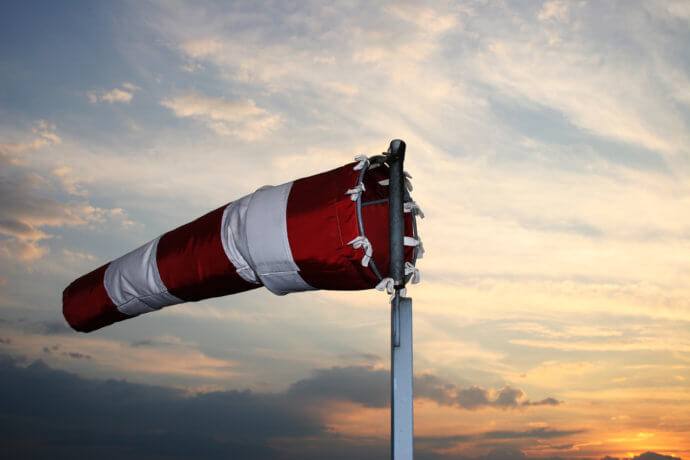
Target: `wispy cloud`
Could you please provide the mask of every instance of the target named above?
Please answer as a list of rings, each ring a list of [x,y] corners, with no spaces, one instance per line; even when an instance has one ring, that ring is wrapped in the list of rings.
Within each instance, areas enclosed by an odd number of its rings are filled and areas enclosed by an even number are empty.
[[[90,91],[86,94],[90,103],[95,103],[105,102],[110,104],[119,103],[129,104],[133,98],[136,91],[141,91],[141,88],[129,82],[123,82],[120,88],[115,88],[108,90],[103,89]]]
[[[103,222],[107,219],[123,217],[125,212],[119,208],[107,209],[94,206],[84,201],[72,201],[65,203],[49,197],[50,185],[50,176],[46,177],[40,174],[34,168],[22,166],[29,160],[13,162],[0,166],[0,193],[4,198],[0,204],[0,233],[6,237],[0,243],[0,255],[13,260],[30,261],[42,258],[49,252],[49,247],[40,243],[53,237],[47,230],[51,227],[78,226]],[[61,143],[61,139],[54,131],[55,127],[41,121],[32,129],[39,137],[25,143],[4,144],[0,148],[13,153],[20,153],[56,145]],[[51,174],[68,193],[81,195],[85,193],[79,186],[79,182],[70,175],[71,170],[65,167],[54,169]]]
[[[163,100],[161,104],[174,112],[176,116],[184,118],[193,118],[200,121],[219,134],[235,136],[248,141],[259,139],[271,132],[277,127],[280,118],[277,114],[273,114],[257,106],[252,99],[228,99],[221,97],[210,97],[194,92],[189,92],[172,98]]]
[[[566,340],[562,341],[519,339],[511,340],[511,343],[524,346],[542,348],[549,348],[561,350],[598,351],[674,351],[686,353],[690,353],[690,340],[678,337],[665,337],[640,337],[621,339],[612,339],[604,341],[600,340]]]
[[[12,343],[9,348],[14,355],[28,356],[34,359],[43,359],[63,368],[70,368],[72,360],[82,358],[72,353],[89,355],[94,367],[86,373],[91,373],[97,368],[106,375],[114,376],[123,374],[140,375],[140,380],[147,381],[154,380],[158,377],[173,376],[184,379],[198,378],[208,382],[217,382],[225,380],[242,373],[238,368],[237,363],[230,360],[212,357],[198,350],[193,343],[183,342],[171,343],[170,339],[155,339],[166,341],[169,346],[165,347],[146,346],[142,343],[124,344],[105,338],[78,337],[73,334],[44,329],[38,334],[30,332],[12,335]],[[43,349],[48,345],[61,352],[47,356]],[[36,325],[28,325],[35,329]]]
[[[17,155],[26,152],[37,151],[55,145],[62,143],[62,139],[55,133],[56,128],[55,125],[49,125],[45,120],[37,120],[32,128],[33,137],[29,140],[21,142],[6,142],[0,143],[0,167],[21,164],[26,162]]]

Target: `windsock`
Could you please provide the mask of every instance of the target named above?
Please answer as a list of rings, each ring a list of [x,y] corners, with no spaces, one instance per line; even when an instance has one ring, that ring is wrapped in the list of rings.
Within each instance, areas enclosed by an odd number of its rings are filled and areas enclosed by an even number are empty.
[[[391,289],[392,279],[388,278],[389,263],[388,170],[385,154],[372,157],[358,156],[355,162],[333,170],[276,186],[266,186],[167,233],[75,280],[63,291],[63,314],[70,326],[78,331],[89,332],[117,322],[172,305],[242,292],[263,286],[277,295],[317,289],[336,290]],[[415,219],[422,212],[405,191],[405,242],[406,276],[416,282],[419,276],[415,263],[422,252]]]

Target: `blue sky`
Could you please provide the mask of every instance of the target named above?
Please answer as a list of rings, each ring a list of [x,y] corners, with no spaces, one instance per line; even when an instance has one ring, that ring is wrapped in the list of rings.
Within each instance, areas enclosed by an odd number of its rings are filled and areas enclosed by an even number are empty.
[[[410,290],[415,302],[415,367],[422,391],[415,408],[420,455],[443,458],[497,454],[574,457],[633,456],[646,451],[688,456],[690,353],[689,327],[690,221],[690,61],[688,55],[690,8],[685,1],[605,2],[555,0],[540,2],[321,3],[189,2],[12,2],[4,6],[0,26],[0,336],[6,376],[20,382],[66,381],[107,392],[106,379],[125,379],[136,392],[159,388],[174,406],[182,395],[232,398],[246,389],[257,398],[241,403],[259,412],[266,397],[288,417],[312,417],[303,432],[260,432],[249,448],[289,454],[311,438],[315,449],[344,448],[371,443],[371,453],[386,449],[387,407],[355,396],[377,386],[388,365],[388,307],[380,292],[318,292],[276,297],[262,290],[171,308],[86,335],[70,332],[61,316],[61,291],[74,278],[183,223],[266,184],[276,184],[343,165],[359,154],[378,154],[395,137],[408,142],[407,169],[414,175],[415,197],[428,217],[420,225],[427,255],[419,264],[424,282]],[[295,409],[296,390],[312,388],[305,412]],[[322,391],[334,374],[351,385],[330,393]],[[68,421],[64,440],[86,429],[75,421]],[[507,388],[516,391],[508,406],[496,403]],[[148,456],[129,439],[127,455]],[[40,413],[35,423],[49,423],[56,414]],[[160,426],[161,433],[176,434],[180,426]],[[528,405],[554,397],[556,404]],[[233,439],[231,429],[216,435]]]

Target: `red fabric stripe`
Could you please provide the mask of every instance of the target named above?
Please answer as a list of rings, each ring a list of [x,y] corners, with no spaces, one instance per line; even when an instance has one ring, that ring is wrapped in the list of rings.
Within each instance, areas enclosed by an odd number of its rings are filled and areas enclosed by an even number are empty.
[[[362,207],[362,216],[366,235],[373,247],[373,259],[382,277],[387,277],[389,273],[390,258],[389,233],[389,218],[388,203],[382,203]],[[363,202],[375,201],[389,198],[389,186],[379,185],[379,181],[389,179],[389,171],[386,164],[365,173],[364,182],[366,190],[363,196]],[[413,217],[411,213],[404,213],[404,231],[407,236],[413,237]],[[405,247],[405,261],[412,262],[414,255],[414,247]]]
[[[293,183],[287,206],[287,233],[294,261],[300,267],[300,276],[310,285],[318,289],[341,290],[355,290],[372,288],[379,282],[371,268],[360,265],[364,250],[351,248],[347,243],[359,235],[355,204],[345,192],[357,184],[359,172],[353,170],[355,162],[337,169],[313,176],[297,180]],[[373,258],[382,276],[386,277],[389,271],[388,205],[385,203],[363,207],[363,217],[366,235],[375,250]],[[365,202],[388,197],[387,187],[379,185],[377,181],[387,177],[387,168],[380,167],[365,175],[366,192],[363,198]],[[406,215],[406,234],[412,235],[412,216]],[[412,248],[406,251],[407,261],[412,259]]]
[[[390,269],[389,213],[388,202],[379,204],[362,207],[362,216],[366,235],[373,247],[373,259],[382,277],[389,277]],[[407,212],[404,217],[405,229],[405,235],[409,236],[413,236],[412,216]],[[414,247],[405,246],[405,260],[411,262],[414,255]]]
[[[161,237],[157,250],[157,263],[161,278],[171,294],[185,301],[194,301],[241,292],[261,286],[246,281],[238,275],[235,268],[229,260],[222,246],[221,237],[222,216],[226,206],[223,206],[189,223],[167,233]]]
[[[63,292],[63,315],[73,329],[83,332],[89,332],[119,321],[133,317],[120,312],[116,307],[106,292],[103,281],[105,272],[109,263],[81,277],[70,284]]]
[[[300,276],[311,286],[318,289],[362,289],[368,287],[367,279],[369,270],[355,262],[356,254],[347,244],[355,232],[357,223],[352,200],[344,192],[356,184],[359,171],[353,171],[353,163],[340,168],[313,176],[296,180],[292,186],[286,210],[287,220],[287,232],[293,259],[300,269]]]

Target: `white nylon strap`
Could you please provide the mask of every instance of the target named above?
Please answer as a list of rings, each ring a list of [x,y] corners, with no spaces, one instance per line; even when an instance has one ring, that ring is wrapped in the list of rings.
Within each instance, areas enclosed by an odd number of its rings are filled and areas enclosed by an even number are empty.
[[[392,302],[395,296],[394,282],[393,278],[388,277],[384,278],[377,284],[376,289],[380,291],[386,290],[387,294],[391,295],[389,301]],[[407,288],[403,288],[399,290],[401,297],[405,297],[407,293]]]
[[[419,246],[420,244],[420,240],[412,237],[406,236],[404,236],[404,246],[413,246],[411,247]]]
[[[384,278],[376,285],[376,289],[380,291],[384,291],[384,290],[389,294],[393,294],[394,290],[394,282],[393,278],[389,277],[385,278]]]
[[[360,195],[366,190],[364,184],[360,183],[352,189],[348,189],[345,193],[346,195],[350,195],[351,200],[353,201],[357,201]]]
[[[360,235],[346,244],[351,245],[356,249],[363,248],[365,254],[362,258],[361,262],[362,266],[367,267],[368,266],[373,254],[373,249],[371,244],[367,238]]]
[[[420,279],[421,279],[419,269],[416,268],[413,264],[409,262],[405,262],[405,274],[406,276],[410,274],[412,274],[412,276],[411,280],[412,284],[415,284],[419,283]]]
[[[355,157],[355,160],[359,162],[353,169],[354,170],[362,170],[365,165],[369,165],[369,160],[367,156],[365,155],[359,155]]]
[[[404,182],[405,186],[408,191],[412,191],[413,187],[410,180],[413,177],[406,172],[404,172]],[[378,181],[379,185],[385,186],[389,186],[389,179],[386,179]]]
[[[412,183],[411,183],[410,179],[412,179],[412,177],[407,171],[403,171],[404,178],[404,182],[406,189],[407,187],[408,192],[411,192],[413,189]]]
[[[418,204],[414,201],[413,200],[408,202],[404,202],[404,212],[407,213],[412,213],[416,216],[418,216],[423,219],[425,216]]]
[[[423,258],[424,250],[423,245],[421,239],[409,237],[410,236],[404,236],[404,246],[418,247],[417,248],[417,258],[419,259]]]
[[[417,259],[422,259],[425,251],[421,240],[419,240],[419,243],[417,247]]]

